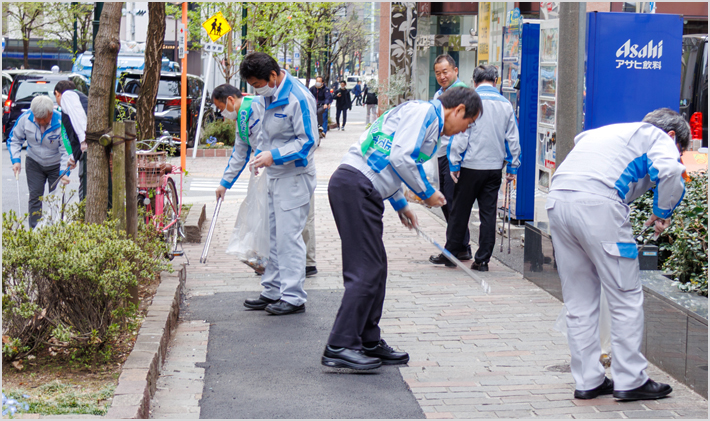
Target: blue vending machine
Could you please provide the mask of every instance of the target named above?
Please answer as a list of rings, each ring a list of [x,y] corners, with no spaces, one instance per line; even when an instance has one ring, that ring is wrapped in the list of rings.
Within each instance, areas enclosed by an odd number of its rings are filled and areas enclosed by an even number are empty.
[[[511,195],[511,218],[519,221],[534,220],[536,180],[536,161],[537,112],[540,30],[540,25],[536,23],[525,23],[512,26],[504,27],[504,43],[501,74],[501,94],[511,102],[516,113],[519,131],[521,152],[521,164],[519,168],[515,187]],[[505,188],[503,183],[501,190]]]
[[[655,109],[665,107],[679,111],[681,77],[683,17],[678,15],[593,12],[588,14],[586,88],[584,129],[588,130],[610,124],[641,121],[646,114]]]

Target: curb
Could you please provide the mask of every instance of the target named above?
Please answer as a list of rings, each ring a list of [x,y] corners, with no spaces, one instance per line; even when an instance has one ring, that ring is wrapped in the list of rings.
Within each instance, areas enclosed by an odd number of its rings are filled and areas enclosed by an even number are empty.
[[[157,380],[160,373],[160,368],[165,357],[173,328],[177,325],[181,293],[186,280],[186,269],[184,265],[173,273],[161,272],[161,281],[137,337],[134,347],[124,365],[114,395],[112,403],[105,417],[111,419],[149,419],[150,401],[156,391]]]
[[[188,214],[184,223],[185,241],[189,243],[201,243],[201,232],[202,226],[206,218],[206,204],[202,204],[201,209],[197,212],[197,204],[195,204]]]

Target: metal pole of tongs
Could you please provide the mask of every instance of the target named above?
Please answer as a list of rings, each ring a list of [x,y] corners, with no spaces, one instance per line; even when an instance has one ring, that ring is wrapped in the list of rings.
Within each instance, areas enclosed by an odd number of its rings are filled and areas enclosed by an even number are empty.
[[[507,197],[508,209],[508,254],[511,254],[511,203],[512,189],[511,182],[507,180],[508,189],[507,187],[508,193],[508,199]]]
[[[222,197],[220,197],[217,202],[214,214],[211,222],[206,241],[200,260],[200,263],[206,263],[208,253],[216,222],[221,207],[222,201]]]
[[[501,236],[500,252],[502,253],[503,251],[503,246],[505,230],[505,211],[508,206],[508,192],[509,186],[506,182],[504,197],[504,208],[502,213],[502,217]]]

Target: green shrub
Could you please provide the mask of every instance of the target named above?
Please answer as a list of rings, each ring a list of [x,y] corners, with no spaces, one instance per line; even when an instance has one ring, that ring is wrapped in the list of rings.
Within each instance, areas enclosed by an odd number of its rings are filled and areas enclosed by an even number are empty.
[[[221,142],[228,146],[233,146],[234,144],[236,133],[236,127],[234,121],[228,120],[218,120],[206,125],[203,131],[200,143],[203,144],[208,144],[207,139],[214,137],[217,142]]]
[[[116,230],[117,221],[108,219],[104,224],[85,224],[81,220],[57,222],[39,229],[29,230],[13,211],[3,215],[2,245],[3,249],[2,275],[3,279],[3,359],[23,358],[42,345],[79,350],[88,354],[110,350],[112,344],[136,316],[137,306],[129,303],[128,287],[154,278],[159,271],[168,269],[168,265],[163,256],[165,247],[160,235],[153,227],[141,223],[136,241],[127,237],[126,232]],[[72,205],[66,213],[79,218],[83,213],[82,205]]]
[[[672,274],[675,282],[681,290],[708,296],[708,181],[706,172],[690,173],[690,180],[686,184],[686,192],[683,200],[673,214],[670,227],[661,234],[657,241],[659,248],[659,265],[663,271]],[[653,207],[653,192],[648,192],[633,203],[631,215],[635,237],[643,230],[643,223],[650,217]],[[650,229],[646,235],[650,243],[654,232]]]

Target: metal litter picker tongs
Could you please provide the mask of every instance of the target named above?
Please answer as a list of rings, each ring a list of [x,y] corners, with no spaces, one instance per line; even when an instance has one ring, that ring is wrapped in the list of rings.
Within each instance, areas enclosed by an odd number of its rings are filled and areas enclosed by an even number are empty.
[[[488,283],[484,280],[478,276],[470,269],[459,260],[455,257],[447,250],[425,233],[419,228],[415,227],[417,234],[427,241],[435,246],[452,262],[462,269],[463,271],[477,282],[479,282],[483,290],[486,294],[490,293],[490,287]]]
[[[201,263],[205,264],[211,241],[213,235],[216,222],[221,207],[222,201],[222,197],[220,197],[217,202],[214,214],[211,222],[206,241],[200,260],[200,264]]]

